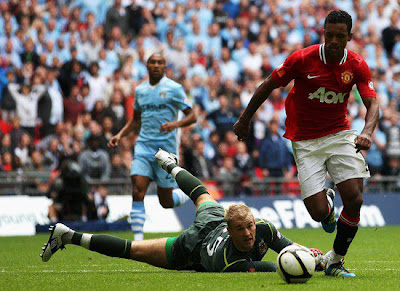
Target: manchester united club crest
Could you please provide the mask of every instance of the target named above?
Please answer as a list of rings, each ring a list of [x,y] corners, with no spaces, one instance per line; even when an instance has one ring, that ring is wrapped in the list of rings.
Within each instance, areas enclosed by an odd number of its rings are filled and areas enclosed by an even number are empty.
[[[341,77],[342,81],[346,84],[348,84],[352,81],[353,77],[353,73],[349,71],[344,71],[341,75]]]

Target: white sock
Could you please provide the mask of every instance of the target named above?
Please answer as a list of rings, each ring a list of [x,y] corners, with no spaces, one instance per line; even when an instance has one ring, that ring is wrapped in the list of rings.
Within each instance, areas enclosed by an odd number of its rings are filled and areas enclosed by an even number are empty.
[[[331,210],[332,212],[333,205],[333,201],[331,197],[327,195],[328,204],[329,204]]]
[[[134,241],[142,241],[144,238],[144,234],[142,233],[134,233]]]
[[[176,167],[174,167],[171,172],[171,174],[175,179],[176,177],[176,176],[180,171],[184,170],[184,169],[178,166]]]
[[[337,263],[342,260],[343,256],[336,254],[334,250],[332,248],[332,254],[331,252],[332,256],[332,264]]]
[[[81,246],[89,250],[90,250],[90,245],[91,239],[93,235],[91,234],[83,233],[82,236],[80,243]]]
[[[180,206],[184,204],[190,199],[189,196],[184,193],[181,189],[177,188],[175,189],[173,189],[173,191],[172,195],[174,203],[174,207],[176,207]]]

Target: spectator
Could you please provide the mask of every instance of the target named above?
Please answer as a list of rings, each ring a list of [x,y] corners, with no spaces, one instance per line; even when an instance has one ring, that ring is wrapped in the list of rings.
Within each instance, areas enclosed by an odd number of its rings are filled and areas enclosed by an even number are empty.
[[[78,86],[74,86],[71,88],[71,92],[69,97],[64,99],[64,121],[68,121],[72,122],[72,124],[76,125],[79,116],[83,114],[85,111],[85,107],[82,101],[78,100],[80,99],[79,92],[80,91]]]
[[[225,157],[223,160],[223,164],[221,168],[219,170],[218,177],[218,181],[222,188],[224,193],[224,197],[231,197],[237,195],[236,191],[238,184],[239,179],[240,181],[240,173],[238,169],[234,166],[234,159],[231,157]]]
[[[82,171],[76,162],[69,160],[64,160],[61,166],[61,172],[59,176],[50,187],[47,196],[53,200],[53,202],[49,207],[49,218],[52,223],[62,220],[80,220],[87,221],[87,215],[88,195],[87,197],[88,188],[87,184],[82,174]]]
[[[225,80],[229,79],[234,81],[237,82],[239,78],[239,67],[236,62],[234,62],[231,58],[228,48],[223,48],[222,51],[222,62],[220,66],[221,67],[222,79]]]
[[[184,131],[183,140],[194,141],[200,136],[205,143],[204,158],[211,159],[212,165],[222,167],[225,156],[231,156],[240,172],[248,156],[252,156],[254,164],[262,161],[257,156],[262,141],[270,138],[267,128],[271,120],[278,120],[278,134],[283,130],[285,118],[283,106],[292,84],[273,93],[256,114],[251,125],[251,135],[247,144],[248,150],[242,155],[242,144],[235,145],[225,132],[231,129],[230,120],[235,119],[264,78],[294,50],[320,42],[323,30],[323,17],[334,7],[332,1],[326,3],[298,0],[277,2],[273,5],[262,1],[217,1],[206,3],[200,0],[186,3],[127,1],[74,0],[39,4],[14,1],[1,5],[0,26],[0,74],[1,130],[5,137],[3,168],[14,170],[21,166],[19,157],[12,155],[24,131],[21,126],[31,132],[47,166],[56,167],[61,154],[77,159],[83,148],[84,142],[91,133],[101,133],[100,144],[131,117],[132,90],[147,77],[146,58],[156,49],[164,52],[171,65],[167,70],[167,76],[182,83],[200,118],[197,126]],[[396,170],[390,171],[389,164],[396,164],[398,121],[394,121],[399,111],[400,74],[399,5],[396,1],[377,1],[367,0],[353,1],[335,1],[336,6],[349,11],[354,15],[353,41],[349,43],[350,49],[363,55],[370,67],[383,115],[379,123],[384,136],[379,131],[375,135],[371,150],[366,157],[372,173],[396,174]],[[27,105],[30,114],[16,117],[17,104],[8,89],[8,85],[23,87],[23,84],[45,85],[47,91],[37,104],[37,111]],[[354,129],[362,126],[357,117],[360,109],[357,90],[348,99],[349,118]],[[82,102],[90,103],[90,109],[94,108],[97,100],[103,100],[105,105],[92,116],[97,122],[91,122],[91,112],[82,110]],[[131,156],[131,145],[124,142],[121,154],[123,165]],[[240,192],[246,194],[251,181],[245,176],[241,176]],[[187,145],[194,161],[202,156],[195,150],[201,143],[201,139],[193,146]],[[98,62],[97,76],[86,73],[86,66]],[[28,130],[25,123],[28,115],[35,117]],[[227,106],[221,109],[221,94],[227,97]],[[88,79],[95,79],[95,84],[88,85]],[[7,123],[14,120],[13,128]],[[7,142],[11,138],[11,149]],[[254,166],[246,170],[251,173]]]
[[[174,72],[178,72],[182,67],[188,67],[189,63],[189,54],[186,48],[185,47],[185,41],[183,38],[179,38],[173,45],[170,49],[167,50],[166,55],[168,59],[169,64],[173,67],[174,71]]]
[[[123,8],[121,4],[122,0],[115,0],[113,6],[109,8],[106,15],[105,30],[106,34],[109,35],[113,27],[119,27],[120,29],[123,33],[127,33],[128,31],[128,16],[127,11]]]
[[[25,64],[28,62],[32,62],[34,66],[35,67],[39,65],[39,58],[38,54],[34,51],[34,43],[32,39],[30,38],[29,38],[25,41],[24,48],[24,52],[20,54],[21,61],[24,65]]]
[[[260,53],[257,53],[257,44],[253,42],[249,44],[249,54],[244,57],[243,60],[244,68],[247,74],[252,75],[254,75],[256,71],[260,70],[262,65],[262,57]]]
[[[31,138],[28,133],[23,133],[16,148],[14,149],[14,153],[16,157],[18,157],[21,166],[25,166],[29,164],[30,162],[30,156],[32,149]]]
[[[126,114],[125,109],[123,105],[123,96],[121,91],[119,90],[115,90],[113,95],[112,96],[110,105],[105,109],[105,115],[110,117],[112,118],[113,126],[114,126],[113,131],[119,131],[124,125],[126,121]]]
[[[137,36],[143,25],[144,24],[143,9],[140,5],[138,5],[136,0],[132,0],[130,6],[129,4],[126,8],[128,23],[128,30],[132,35]]]
[[[382,174],[384,165],[384,152],[386,148],[386,137],[384,133],[379,129],[379,126],[377,126],[374,132],[372,139],[372,144],[370,148],[366,153],[366,158],[365,158],[369,168],[372,177],[373,174],[374,175],[378,176]]]
[[[89,34],[88,41],[85,42],[82,46],[82,52],[86,61],[86,65],[96,61],[98,59],[99,51],[101,50],[104,41],[100,39],[95,31],[91,31]]]
[[[90,136],[96,136],[99,146],[99,148],[107,151],[109,149],[107,146],[108,141],[105,137],[105,134],[102,127],[101,126],[97,121],[93,120],[91,120],[88,128],[87,129],[85,134],[87,138],[86,140],[88,140]]]
[[[99,136],[91,135],[87,141],[88,148],[79,156],[79,164],[82,170],[83,175],[87,181],[98,180],[107,180],[110,176],[111,166],[108,153],[104,150],[99,147]]]
[[[71,88],[76,85],[80,86],[84,83],[85,79],[85,68],[86,70],[85,64],[78,60],[78,52],[76,47],[72,46],[70,49],[71,56],[69,60],[63,64],[60,71],[59,80],[64,96],[69,96]]]
[[[94,203],[96,210],[97,218],[101,220],[105,220],[107,217],[109,213],[109,207],[107,198],[108,194],[107,188],[103,186],[99,186],[93,195]]]
[[[213,122],[218,133],[221,139],[223,139],[227,131],[231,130],[233,125],[236,121],[240,114],[239,112],[233,111],[230,109],[228,98],[224,95],[220,95],[219,98],[220,108],[216,110],[209,114],[207,118]]]
[[[102,100],[97,100],[95,104],[93,110],[91,111],[92,119],[93,120],[97,122],[98,124],[102,124],[104,119],[106,115],[104,104],[104,101]]]
[[[400,30],[398,27],[398,23],[399,19],[398,16],[398,12],[392,13],[392,14],[390,18],[390,25],[383,30],[382,33],[382,40],[387,54],[390,58],[392,56],[393,46],[394,48],[396,36],[400,35]]]
[[[290,153],[285,142],[278,132],[279,125],[277,119],[272,119],[269,124],[269,129],[267,134],[265,138],[262,142],[260,148],[259,164],[263,171],[263,175],[266,177],[283,177],[285,172],[289,169],[292,163],[291,160],[292,158]]]
[[[385,130],[387,142],[386,154],[387,154],[389,158],[392,157],[400,157],[400,126],[398,117],[398,113],[392,113],[391,117],[390,118],[390,124]]]
[[[61,88],[56,78],[56,72],[53,68],[47,72],[47,89],[49,96],[51,100],[51,110],[49,120],[50,121],[42,126],[42,132],[41,136],[44,137],[55,133],[55,129],[58,123],[63,122],[64,116],[64,109],[63,98],[61,92]]]
[[[111,168],[110,179],[114,179],[115,178],[120,179],[124,179],[129,178],[129,174],[130,174],[127,168],[123,165],[120,153],[113,153],[115,154],[111,154]]]
[[[2,170],[5,171],[12,171],[14,170],[13,157],[12,153],[8,152],[4,152],[2,155]]]
[[[0,153],[1,155],[5,153],[6,152],[13,152],[12,146],[12,142],[10,134],[5,134],[1,136]]]
[[[192,157],[191,158],[191,166],[190,170],[188,169],[192,174],[197,176],[198,177],[203,180],[210,180],[214,177],[214,173],[212,161],[204,156],[205,144],[204,140],[199,139],[195,144],[195,148],[194,149],[191,153]],[[186,155],[185,160],[189,159]]]
[[[14,83],[16,78],[15,77],[14,73],[11,69],[6,72],[6,78],[1,80],[1,87],[0,98],[1,96],[0,102],[1,102],[0,106],[2,110],[2,118],[8,121],[10,121],[13,114],[11,113],[16,110],[15,109],[16,105],[8,90],[8,85]]]
[[[31,155],[31,159],[30,163],[26,164],[24,170],[30,171],[34,171],[36,172],[48,170],[43,161],[43,157],[41,153],[40,152],[35,150],[36,151],[32,151]],[[43,183],[44,185],[46,181],[40,181],[39,179],[37,180],[36,181],[37,185],[41,184]]]
[[[15,148],[19,142],[20,139],[23,133],[25,133],[25,132],[21,127],[20,121],[19,117],[16,116],[12,118],[12,129],[10,133],[10,135],[12,142],[12,149],[16,149]]]
[[[246,144],[243,142],[239,142],[237,146],[237,153],[235,157],[235,167],[239,170],[242,175],[248,175],[254,170],[255,164],[253,159],[251,155],[248,153]]]
[[[106,86],[104,94],[104,101],[106,106],[110,106],[111,99],[115,91],[121,91],[123,100],[125,96],[129,96],[132,95],[132,91],[133,81],[132,81],[127,73],[122,71],[121,69],[116,69],[118,70],[115,70],[111,79]]]
[[[49,142],[48,148],[44,151],[44,162],[45,166],[52,170],[58,169],[61,157],[59,140],[58,139],[53,137]]]
[[[41,124],[38,114],[38,106],[39,100],[45,96],[46,88],[42,85],[36,85],[32,87],[28,84],[24,84],[20,86],[16,84],[11,84],[7,87],[10,93],[16,104],[16,114],[19,118],[21,123],[22,129],[26,131],[33,137],[35,137],[35,131],[34,129],[37,124]]]
[[[102,125],[104,136],[106,140],[110,140],[118,131],[116,130],[113,131],[114,126],[113,125],[113,121],[111,117],[109,116],[105,116],[103,120]]]

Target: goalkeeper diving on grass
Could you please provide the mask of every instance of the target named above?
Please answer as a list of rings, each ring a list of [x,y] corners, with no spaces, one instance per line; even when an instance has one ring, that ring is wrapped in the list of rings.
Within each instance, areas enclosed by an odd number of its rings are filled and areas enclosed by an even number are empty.
[[[44,246],[41,258],[46,263],[59,249],[63,249],[67,244],[73,244],[112,257],[124,258],[147,263],[154,266],[174,270],[190,270],[212,272],[276,272],[275,262],[261,261],[269,248],[278,253],[293,242],[280,233],[271,222],[261,219],[255,219],[249,207],[242,204],[231,205],[227,211],[216,201],[210,196],[202,182],[184,169],[178,166],[176,156],[161,149],[155,155],[156,160],[164,170],[173,176],[182,190],[189,196],[196,206],[196,218],[191,226],[176,237],[164,238],[141,241],[132,241],[107,235],[97,234],[79,233],[60,223],[50,227],[51,234],[48,241]],[[322,268],[320,261],[323,254],[319,249],[311,249],[316,261],[317,268]]]

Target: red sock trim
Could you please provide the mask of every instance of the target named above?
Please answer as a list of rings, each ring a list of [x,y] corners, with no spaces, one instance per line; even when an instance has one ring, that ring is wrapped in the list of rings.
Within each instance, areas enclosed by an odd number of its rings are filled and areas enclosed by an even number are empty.
[[[350,227],[357,227],[360,220],[360,216],[354,217],[351,216],[347,214],[343,211],[342,211],[339,218],[339,221],[346,225]]]

